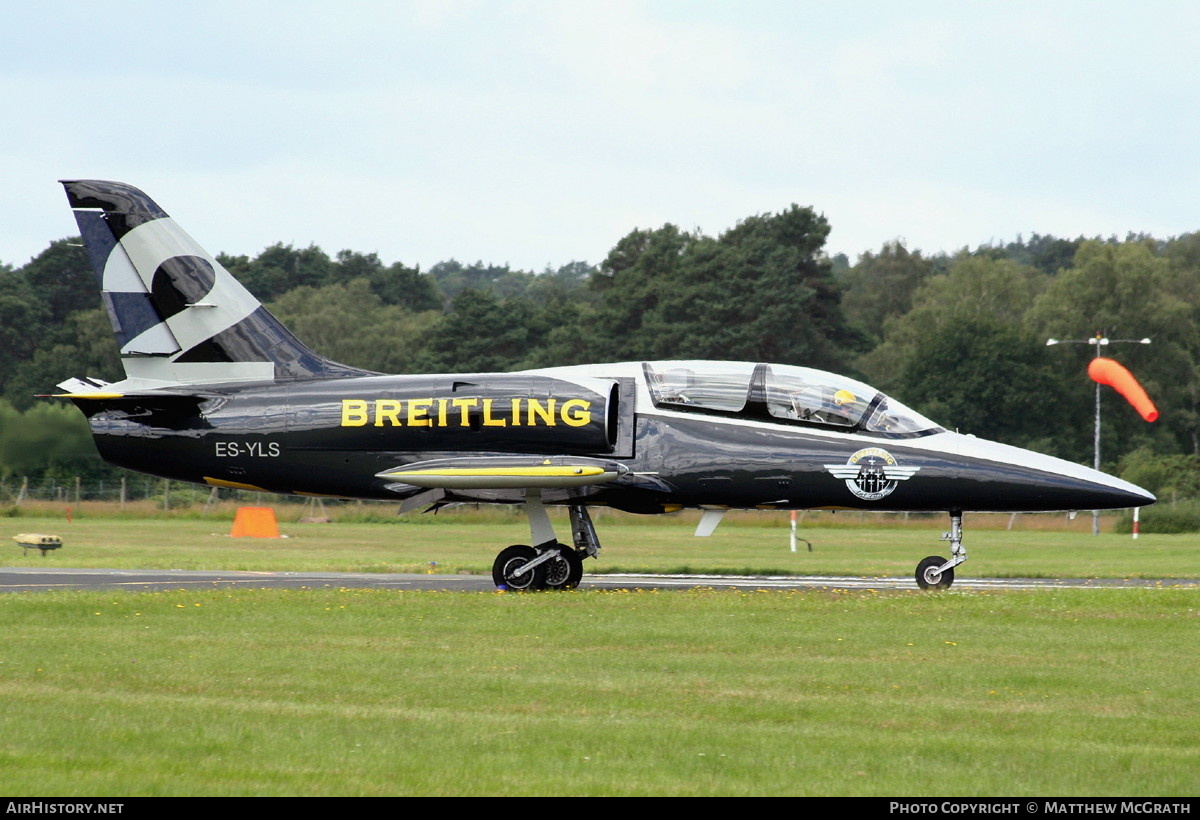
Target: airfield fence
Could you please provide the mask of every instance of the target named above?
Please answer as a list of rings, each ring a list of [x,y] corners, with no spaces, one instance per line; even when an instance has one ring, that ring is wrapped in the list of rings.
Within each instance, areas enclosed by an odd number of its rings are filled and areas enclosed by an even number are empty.
[[[0,480],[0,505],[19,507],[28,502],[54,502],[66,504],[89,502],[103,502],[120,504],[151,501],[165,509],[172,509],[200,504],[212,505],[221,501],[260,502],[265,498],[280,499],[278,495],[253,491],[201,486],[146,476],[136,476],[86,481],[79,476],[66,479],[47,477],[36,479],[12,476]],[[305,504],[307,499],[297,496],[284,496],[290,503]]]
[[[86,501],[132,501],[160,497],[165,492],[169,492],[171,482],[150,477],[124,478],[117,480],[105,480],[85,481],[79,477],[65,479],[50,477],[31,479],[27,477],[10,477],[0,481],[0,503],[19,505],[27,501],[54,501],[66,503]]]

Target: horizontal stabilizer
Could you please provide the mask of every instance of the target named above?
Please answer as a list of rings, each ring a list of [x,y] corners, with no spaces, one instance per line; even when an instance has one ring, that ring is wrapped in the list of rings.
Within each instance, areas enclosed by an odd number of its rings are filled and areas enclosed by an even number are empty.
[[[490,489],[538,489],[578,487],[609,482],[626,474],[628,468],[616,462],[559,456],[555,457],[498,457],[441,459],[414,463],[377,473],[377,477],[401,482],[418,487],[463,490]]]
[[[56,397],[79,398],[90,398],[120,396],[119,392],[115,393],[110,390],[110,383],[102,380],[89,377],[85,379],[72,378],[58,384],[57,386],[66,392],[62,394],[56,394]]]
[[[99,391],[88,391],[84,392],[69,392],[65,393],[51,394],[47,397],[54,398],[58,398],[92,400],[109,400],[127,398],[127,395],[122,393],[110,393]]]
[[[178,416],[191,416],[197,413],[202,403],[226,395],[216,391],[191,388],[155,388],[136,390],[114,390],[120,386],[92,379],[71,379],[57,385],[66,392],[51,395],[52,397],[70,399],[89,418],[96,414],[115,410],[131,413],[140,418],[145,416],[144,411],[151,407],[157,413],[159,422]]]

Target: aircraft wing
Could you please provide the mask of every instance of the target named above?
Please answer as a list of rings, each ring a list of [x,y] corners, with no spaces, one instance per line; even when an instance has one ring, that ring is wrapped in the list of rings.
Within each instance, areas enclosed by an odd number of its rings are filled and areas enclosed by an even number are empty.
[[[380,478],[388,479],[423,488],[454,490],[510,489],[554,489],[579,487],[610,482],[623,476],[629,471],[625,465],[611,461],[565,456],[532,456],[528,457],[486,457],[441,459],[417,462],[392,468],[376,474]]]

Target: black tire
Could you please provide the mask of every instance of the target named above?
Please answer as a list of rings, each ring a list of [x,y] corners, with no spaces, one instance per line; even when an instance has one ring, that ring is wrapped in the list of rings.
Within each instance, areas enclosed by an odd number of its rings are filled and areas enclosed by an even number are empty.
[[[545,570],[544,580],[546,588],[556,590],[568,590],[576,588],[582,579],[583,571],[583,560],[573,548],[563,544],[558,544],[559,555],[544,564]]]
[[[512,545],[501,551],[493,564],[493,581],[498,588],[520,591],[538,590],[544,587],[545,583],[546,564],[544,563],[534,568],[531,572],[517,576],[513,575],[519,569],[536,558],[538,554],[533,547],[525,545]]]
[[[936,569],[946,563],[946,559],[938,556],[928,556],[917,565],[915,576],[918,586],[923,589],[947,589],[952,585],[954,578],[953,567],[937,574]]]

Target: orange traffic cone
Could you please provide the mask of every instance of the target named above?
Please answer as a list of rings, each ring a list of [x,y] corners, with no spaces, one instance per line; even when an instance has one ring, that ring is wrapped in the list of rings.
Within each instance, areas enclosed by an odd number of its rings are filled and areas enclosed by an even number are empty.
[[[273,509],[269,507],[240,507],[237,511],[231,534],[232,537],[280,538],[280,534]]]

